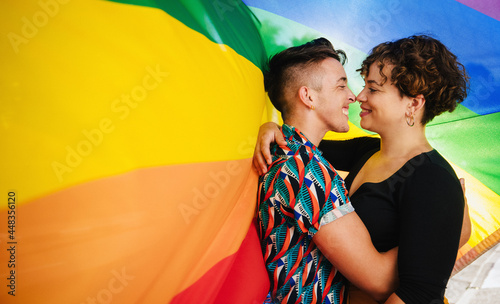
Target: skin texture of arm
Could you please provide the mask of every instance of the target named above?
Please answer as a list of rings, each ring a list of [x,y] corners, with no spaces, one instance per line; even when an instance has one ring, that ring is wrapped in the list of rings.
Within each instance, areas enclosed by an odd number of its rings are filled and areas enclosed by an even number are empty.
[[[385,253],[379,253],[373,246],[367,230],[357,214],[353,212],[321,227],[312,239],[320,250],[337,269],[351,282],[369,294],[378,301],[385,301],[395,289],[397,285],[397,248],[393,249]]]
[[[460,178],[460,181],[464,195],[464,215],[461,234],[459,247],[461,247],[465,245],[468,241],[470,237],[471,233],[471,222],[470,220],[468,207],[466,193],[465,182],[464,178]]]
[[[272,122],[268,122],[263,124],[259,129],[258,137],[254,152],[253,159],[253,166],[256,171],[260,175],[267,173],[267,165],[271,165],[272,159],[270,148],[271,144],[275,142],[279,145],[286,145],[286,142],[280,130],[280,126]]]
[[[384,301],[385,304],[404,304],[404,303],[394,292],[385,303]]]

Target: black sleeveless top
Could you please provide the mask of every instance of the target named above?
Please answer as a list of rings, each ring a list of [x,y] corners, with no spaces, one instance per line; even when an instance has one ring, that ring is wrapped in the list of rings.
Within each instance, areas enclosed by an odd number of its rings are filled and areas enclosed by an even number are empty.
[[[376,249],[383,252],[399,245],[398,266],[400,286],[395,293],[406,303],[443,303],[444,292],[457,255],[463,218],[464,204],[463,193],[458,178],[449,164],[435,149],[414,157],[387,179],[378,183],[363,183],[350,198],[355,210],[367,228]],[[368,159],[380,149],[380,140],[376,138],[363,137],[345,141],[323,141],[319,147],[326,159],[338,170],[350,171],[345,180],[348,191],[356,175]]]

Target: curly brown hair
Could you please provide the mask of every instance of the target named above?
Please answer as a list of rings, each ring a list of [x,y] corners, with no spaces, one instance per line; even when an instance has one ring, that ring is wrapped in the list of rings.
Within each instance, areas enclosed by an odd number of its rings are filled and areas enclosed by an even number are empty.
[[[452,112],[466,97],[469,83],[469,79],[463,65],[457,61],[457,57],[444,45],[436,39],[425,35],[415,35],[410,37],[380,44],[372,49],[369,55],[363,62],[359,70],[364,78],[368,77],[370,66],[375,62],[379,67],[383,82],[387,81],[387,76],[383,74],[382,69],[387,64],[394,65],[390,77],[391,83],[395,85],[402,94],[412,97],[422,94],[425,99],[424,114],[421,121],[424,126],[436,116],[446,111]]]

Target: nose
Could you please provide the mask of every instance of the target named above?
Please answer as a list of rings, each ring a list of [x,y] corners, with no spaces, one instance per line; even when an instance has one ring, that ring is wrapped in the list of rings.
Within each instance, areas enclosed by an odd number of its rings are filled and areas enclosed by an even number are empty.
[[[363,90],[357,95],[356,100],[357,101],[361,103],[362,103],[366,101],[366,97],[364,93],[364,90]]]
[[[349,89],[349,92],[348,97],[349,103],[354,103],[356,101],[356,97],[353,92]]]

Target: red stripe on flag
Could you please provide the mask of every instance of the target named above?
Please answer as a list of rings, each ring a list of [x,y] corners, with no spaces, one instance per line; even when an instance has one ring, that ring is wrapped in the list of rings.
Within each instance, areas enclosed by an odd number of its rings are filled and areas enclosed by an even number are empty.
[[[229,304],[238,303],[263,303],[269,290],[270,285],[261,250],[255,220],[251,225],[246,236],[237,252],[220,261],[192,285],[174,297],[170,303],[174,304],[205,303]]]

